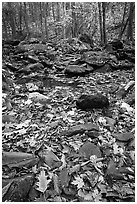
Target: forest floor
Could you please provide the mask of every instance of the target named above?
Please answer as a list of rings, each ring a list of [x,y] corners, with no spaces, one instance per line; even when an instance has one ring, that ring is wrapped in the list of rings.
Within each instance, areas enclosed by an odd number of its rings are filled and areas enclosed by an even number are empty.
[[[52,202],[131,202],[135,201],[135,143],[134,135],[135,127],[135,105],[134,101],[135,77],[134,68],[128,69],[121,69],[106,71],[100,71],[96,70],[84,76],[66,76],[62,66],[59,62],[77,61],[77,56],[75,52],[70,55],[61,53],[56,59],[54,56],[58,51],[54,49],[54,54],[42,61],[45,56],[42,51],[34,54],[32,49],[27,52],[17,52],[16,46],[8,46],[3,51],[3,69],[2,126],[2,145],[3,189],[3,201]],[[76,102],[82,94],[92,94],[100,92],[108,97],[110,104],[108,110],[100,109],[95,109],[84,111],[77,108]]]

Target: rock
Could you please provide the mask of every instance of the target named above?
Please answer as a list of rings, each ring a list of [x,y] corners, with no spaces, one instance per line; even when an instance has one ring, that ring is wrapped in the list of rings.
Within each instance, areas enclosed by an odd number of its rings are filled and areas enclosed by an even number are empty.
[[[105,65],[110,58],[110,56],[108,54],[101,51],[91,51],[83,53],[81,60],[81,61],[85,62],[90,65],[95,69],[101,68],[101,67]]]
[[[3,202],[7,201],[16,202],[23,202],[27,201],[27,197],[30,190],[33,184],[34,180],[34,176],[32,175],[25,175],[25,176],[13,179],[13,180],[8,189],[3,196],[2,200]]]
[[[114,70],[118,70],[118,69],[122,70],[125,69],[123,70],[132,69],[134,67],[134,63],[132,63],[126,60],[122,60],[117,62],[110,61],[111,68]]]
[[[93,72],[93,68],[88,66],[88,67],[81,66],[77,65],[69,65],[69,66],[65,68],[64,72],[66,75],[73,76],[83,76],[91,72],[92,70]]]
[[[122,99],[126,96],[127,92],[125,91],[124,87],[120,88],[116,93],[116,94],[118,98],[118,99]]]
[[[105,117],[108,125],[109,125],[111,131],[113,131],[114,127],[116,123],[116,120],[112,118],[106,117]]]
[[[40,41],[36,38],[30,38],[28,41],[29,44],[38,44],[39,42]]]
[[[38,57],[34,56],[28,55],[27,59],[31,62],[29,63],[37,63],[39,61]]]
[[[104,73],[111,71],[111,66],[110,65],[106,63],[106,64],[95,70],[95,72],[106,72]]]
[[[45,96],[46,95],[41,94],[38,92],[31,92],[33,93],[29,93],[29,99],[30,99],[36,102],[37,103],[38,102],[42,104],[46,104],[50,102],[50,101],[49,97]]]
[[[109,92],[110,94],[114,94],[119,88],[119,86],[114,84],[113,85],[109,87]]]
[[[90,142],[86,142],[85,144],[80,147],[79,152],[80,155],[86,157],[87,159],[91,159],[89,158],[93,155],[96,155],[99,159],[101,156],[101,152],[98,146],[97,146]]]
[[[45,164],[46,163],[50,168],[54,169],[55,168],[59,168],[60,167],[62,163],[59,159],[52,151],[48,150],[44,150],[44,152],[40,153],[39,156],[41,157]]]
[[[16,46],[19,45],[20,41],[21,40],[15,40],[17,39],[13,40],[9,40],[5,41],[4,45],[5,44],[10,45],[12,46]]]
[[[99,131],[99,127],[98,126],[94,124],[89,122],[89,123],[77,125],[70,128],[68,131],[62,132],[62,135],[65,135],[69,137],[77,134],[82,134],[86,131],[91,131],[96,130],[94,131]]]
[[[124,98],[130,90],[132,90],[135,85],[135,81],[129,81],[126,85],[126,86],[121,88],[116,92],[118,93],[116,93],[119,98]]]
[[[99,134],[99,132],[94,130],[92,131],[88,131],[86,134],[88,137],[94,139],[94,138],[98,138]]]
[[[131,105],[135,104],[135,93],[130,94],[129,97],[124,101],[131,106]]]
[[[13,122],[14,124],[15,120],[15,117],[11,115],[6,115],[6,114],[2,116],[2,123],[12,123]]]
[[[53,63],[45,59],[42,59],[40,62],[44,67],[51,68],[53,67]]]
[[[43,70],[44,66],[40,63],[33,63],[35,64],[30,64],[23,68],[18,71],[17,73],[23,73],[28,74],[34,72],[40,72],[38,71]]]
[[[32,44],[19,44],[17,47],[16,54],[22,52],[28,52],[32,50],[33,50],[34,53],[45,53],[45,50],[47,50],[47,45],[41,44],[42,43],[34,44],[30,43]]]
[[[120,40],[116,39],[107,44],[113,45],[112,46],[113,50],[123,49],[124,48],[123,44]]]
[[[84,33],[79,36],[79,40],[85,43],[91,44],[90,45],[92,48],[93,46],[93,41],[92,37],[85,33]]]
[[[122,111],[127,112],[129,113],[127,114],[131,114],[134,113],[135,109],[134,111],[134,108],[130,107],[130,105],[124,102],[123,102],[120,107]]]
[[[135,85],[135,81],[132,80],[128,82],[125,87],[124,87],[127,92],[132,89]]]
[[[132,132],[129,132],[125,133],[121,133],[112,135],[119,141],[123,142],[127,142],[134,138],[134,134]]]
[[[109,105],[109,101],[107,97],[99,93],[98,93],[94,95],[84,95],[80,96],[80,98],[76,101],[76,105],[78,109],[79,108],[83,110],[90,110],[94,108],[107,108]]]
[[[4,166],[8,166],[10,168],[18,168],[27,167],[31,167],[35,165],[36,165],[36,162],[37,164],[39,159],[32,154],[28,153],[20,152],[3,152],[2,155],[2,165]]]

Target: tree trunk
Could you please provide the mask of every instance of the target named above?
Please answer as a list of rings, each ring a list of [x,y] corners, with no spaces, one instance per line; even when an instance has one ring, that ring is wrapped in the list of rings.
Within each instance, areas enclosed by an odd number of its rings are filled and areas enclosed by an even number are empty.
[[[133,23],[134,11],[135,7],[134,2],[130,2],[129,18],[129,21],[127,31],[127,40],[129,40],[133,42]]]
[[[40,4],[40,15],[39,13],[40,17],[39,15],[40,19],[41,29],[42,35],[43,37],[43,21],[42,23],[43,19],[43,15],[41,14],[43,14],[42,9],[42,2],[38,3]]]
[[[127,2],[125,2],[124,11],[122,21],[122,25],[120,30],[119,37],[117,38],[121,39],[122,38],[123,30],[125,26],[124,25],[126,13],[127,6]]]
[[[66,4],[67,3],[63,2],[62,1],[63,13],[64,19],[66,15]],[[66,27],[64,23],[63,25],[63,39],[67,38],[66,37]]]
[[[57,4],[57,14],[56,21],[59,22],[60,20],[60,3],[59,2],[55,3]]]
[[[26,2],[24,2],[24,21],[27,33],[29,36],[29,32],[28,19],[27,10],[26,6]]]
[[[20,2],[19,17],[19,27],[20,31],[24,30],[22,28],[22,2]]]
[[[55,17],[54,4],[54,2],[52,2],[52,13],[54,21],[55,21],[56,18]]]
[[[71,2],[72,16],[72,38],[75,38],[77,35],[77,24],[76,19],[75,6],[75,2]]]
[[[47,18],[47,4],[49,3],[45,3],[44,9],[45,7],[44,11],[45,9],[45,30],[46,40],[48,41],[49,38],[48,31]]]
[[[103,42],[105,46],[107,42],[106,31],[106,22],[105,24],[106,18],[106,2],[102,2],[102,6],[103,16]]]
[[[14,9],[12,7],[12,3],[10,2],[6,3],[8,4],[9,10],[10,11],[9,14],[10,15],[9,18],[10,22],[9,20],[12,31],[12,37],[13,39],[16,35],[16,27],[15,23],[14,12],[13,13]]]
[[[98,2],[99,15],[99,19],[100,31],[100,41],[102,46],[104,42],[103,41],[103,31],[102,18],[101,8],[101,4],[102,3]]]
[[[3,26],[4,36],[2,36],[3,39],[7,39],[8,37],[7,23],[6,18],[3,17],[2,22],[3,22]],[[3,13],[3,15],[4,15],[4,14]]]

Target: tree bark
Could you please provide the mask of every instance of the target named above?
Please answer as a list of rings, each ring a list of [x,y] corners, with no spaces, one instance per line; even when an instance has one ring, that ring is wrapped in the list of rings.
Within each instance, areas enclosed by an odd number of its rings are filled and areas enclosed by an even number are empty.
[[[14,15],[14,11],[12,5],[12,3],[10,2],[6,3],[8,4],[9,12],[9,20],[12,31],[12,37],[13,39],[16,35],[16,28]]]
[[[43,34],[43,21],[42,23],[43,19],[43,15],[41,14],[43,14],[42,7],[42,2],[39,2],[40,6],[40,14],[39,15],[41,27],[42,36]]]
[[[27,33],[29,36],[29,32],[28,19],[27,10],[26,6],[26,2],[24,2],[24,21]]]
[[[106,2],[102,2],[102,6],[103,16],[103,42],[105,46],[107,42],[106,31],[106,21],[105,23],[106,19]]]
[[[134,14],[135,6],[134,2],[130,2],[129,18],[129,21],[127,31],[127,40],[129,40],[133,42],[133,20]]]
[[[103,41],[103,31],[102,18],[101,8],[101,4],[102,3],[98,2],[99,15],[99,19],[100,31],[100,41],[102,46],[104,42]]]
[[[75,2],[71,2],[72,16],[72,36],[74,39],[77,35],[77,24],[76,19],[75,6]]]
[[[45,3],[44,9],[45,11],[45,30],[46,40],[48,41],[49,38],[48,31],[47,18],[47,4],[49,3]]]
[[[121,39],[122,37],[124,25],[126,13],[127,6],[127,2],[125,2],[124,11],[122,21],[122,25],[120,30],[119,37],[117,38]]]

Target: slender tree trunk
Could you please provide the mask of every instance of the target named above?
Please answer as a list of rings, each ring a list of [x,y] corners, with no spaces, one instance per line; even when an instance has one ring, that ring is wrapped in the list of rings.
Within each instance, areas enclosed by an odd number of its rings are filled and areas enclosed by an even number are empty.
[[[56,21],[55,10],[55,2],[52,2],[52,13],[54,21],[55,22]],[[57,36],[57,32],[56,27],[54,31],[56,36]]]
[[[102,18],[101,8],[101,4],[102,3],[98,2],[99,15],[99,19],[100,31],[100,38],[101,44],[102,46],[104,42],[103,41],[103,31]]]
[[[52,2],[52,13],[54,21],[56,20],[55,15],[54,6],[54,2]]]
[[[22,30],[22,2],[20,2],[19,15],[19,28],[21,32]]]
[[[134,2],[130,2],[129,18],[129,21],[127,31],[127,40],[129,40],[133,42],[133,20],[135,7]]]
[[[122,25],[120,30],[119,37],[117,38],[121,39],[122,37],[124,25],[126,13],[127,6],[127,2],[125,2],[124,11],[122,21]]]
[[[45,7],[44,11],[45,9],[45,30],[46,40],[48,41],[49,38],[48,31],[47,18],[47,4],[49,3],[45,3],[44,9]]]
[[[102,6],[103,16],[103,41],[105,46],[107,42],[106,31],[106,21],[105,23],[106,19],[106,2],[102,2]]]
[[[55,3],[57,4],[57,14],[56,21],[59,22],[60,20],[60,2]]]
[[[10,15],[9,17],[10,19],[9,18],[10,22],[9,20],[12,31],[12,37],[13,39],[16,35],[16,27],[15,23],[14,12],[13,13],[14,9],[12,7],[12,3],[10,2],[7,3],[9,8],[10,13],[9,11]]]
[[[63,15],[65,19],[66,13],[66,3],[64,2],[62,2],[63,10]],[[66,36],[66,32],[65,23],[63,26],[63,37],[65,40]]]
[[[29,36],[29,32],[28,19],[27,10],[26,6],[26,2],[24,2],[24,21],[27,33]]]
[[[6,17],[5,19],[4,16],[2,20],[3,24],[4,36],[1,37],[5,39],[6,38],[7,40],[8,36],[7,23]],[[4,15],[4,14],[3,13],[3,15]]]
[[[43,19],[43,15],[41,14],[43,14],[42,9],[42,2],[38,3],[40,4],[40,18],[41,30],[43,36],[43,21],[42,23]]]
[[[75,6],[75,2],[71,2],[72,16],[72,37],[75,38],[77,34],[77,24],[76,19]]]

